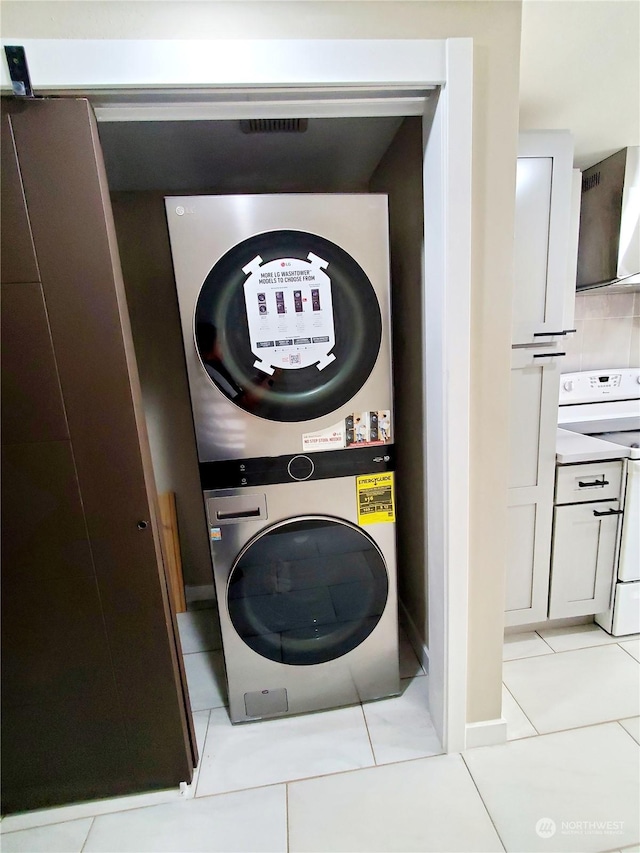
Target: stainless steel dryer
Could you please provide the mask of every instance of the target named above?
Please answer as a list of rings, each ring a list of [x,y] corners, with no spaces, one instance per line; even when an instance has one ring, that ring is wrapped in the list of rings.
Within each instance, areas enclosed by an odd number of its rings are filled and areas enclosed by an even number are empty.
[[[279,195],[169,197],[166,206],[200,462],[243,459],[386,444],[393,442],[393,422],[390,343],[389,264],[387,197],[382,195]]]
[[[317,454],[315,468],[306,456],[274,460],[268,479],[276,482],[261,486],[212,490],[204,493],[209,527],[227,676],[231,721],[240,722],[336,707],[399,693],[399,679],[393,475],[389,470],[363,476],[338,476],[350,453]],[[292,482],[291,473],[317,478]]]

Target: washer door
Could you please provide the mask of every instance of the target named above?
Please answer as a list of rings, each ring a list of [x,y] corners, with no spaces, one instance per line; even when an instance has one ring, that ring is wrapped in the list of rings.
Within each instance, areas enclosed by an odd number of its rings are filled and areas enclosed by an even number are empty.
[[[359,528],[347,522],[332,518],[313,516],[281,522],[255,537],[240,554],[231,571],[227,589],[227,601],[231,622],[243,641],[260,655],[271,660],[292,665],[312,665],[332,660],[350,652],[369,636],[381,618],[388,597],[388,577],[383,557],[372,539]]]
[[[302,231],[280,230],[256,235],[234,246],[213,266],[201,289],[195,311],[195,339],[200,360],[211,381],[235,404],[257,416],[274,421],[293,422],[318,418],[339,408],[355,395],[372,372],[378,355],[382,331],[380,311],[374,289],[361,267],[346,251],[325,238]]]

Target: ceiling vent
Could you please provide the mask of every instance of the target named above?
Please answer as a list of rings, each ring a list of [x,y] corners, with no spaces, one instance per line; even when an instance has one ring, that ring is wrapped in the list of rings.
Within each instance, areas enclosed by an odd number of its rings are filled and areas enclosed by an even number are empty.
[[[287,118],[281,119],[263,119],[241,120],[240,126],[243,133],[301,133],[306,132],[308,125],[308,119]]]

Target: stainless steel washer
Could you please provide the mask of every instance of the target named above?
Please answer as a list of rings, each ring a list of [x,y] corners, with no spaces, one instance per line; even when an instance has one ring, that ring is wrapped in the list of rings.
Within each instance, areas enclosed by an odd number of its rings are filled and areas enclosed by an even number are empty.
[[[361,478],[350,476],[300,480],[258,487],[212,490],[204,493],[209,526],[232,721],[240,722],[336,707],[399,693],[399,677],[393,474],[383,471]],[[301,477],[313,475],[301,457],[288,462]],[[366,512],[375,523],[366,524]],[[333,454],[317,454],[327,459]]]

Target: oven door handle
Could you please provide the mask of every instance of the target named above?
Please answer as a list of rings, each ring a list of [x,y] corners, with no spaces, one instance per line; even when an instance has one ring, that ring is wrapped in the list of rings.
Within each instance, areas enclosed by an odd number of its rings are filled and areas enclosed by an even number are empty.
[[[601,511],[593,510],[593,515],[597,517],[608,516],[619,515],[623,515],[623,510],[610,509],[605,511]]]

